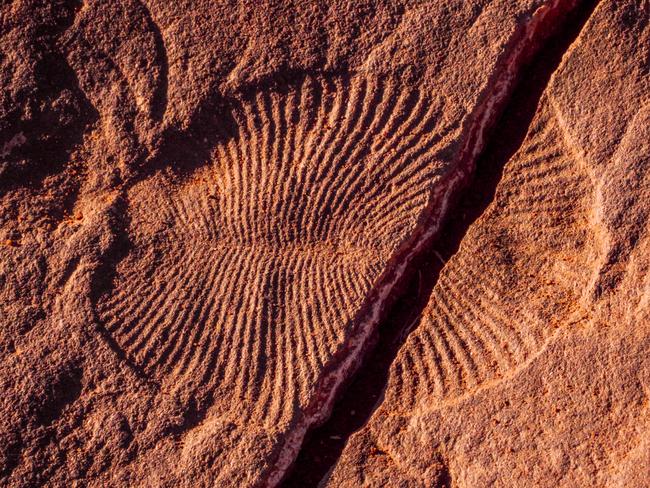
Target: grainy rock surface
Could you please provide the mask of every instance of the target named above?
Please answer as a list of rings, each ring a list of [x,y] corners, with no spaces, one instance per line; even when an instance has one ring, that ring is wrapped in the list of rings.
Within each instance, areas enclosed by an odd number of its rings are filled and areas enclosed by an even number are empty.
[[[650,9],[640,3],[604,1],[599,5],[551,79],[519,151],[507,162],[492,205],[468,231],[457,253],[445,264],[416,330],[409,337],[393,365],[385,395],[368,425],[352,436],[338,464],[329,475],[325,486],[647,486],[650,482],[649,418],[650,366],[650,339],[648,210],[650,149],[648,126],[650,84],[647,53]]]
[[[290,467],[309,428],[326,419],[334,401],[374,340],[375,330],[414,267],[410,261],[436,238],[505,104],[524,64],[579,2],[571,0],[265,2],[67,1],[17,0],[0,6],[0,407],[0,483],[10,486],[276,486]],[[602,1],[553,78],[521,148],[508,165],[493,204],[466,235],[460,251],[445,265],[420,322],[396,358],[384,399],[367,427],[351,438],[343,456],[326,481],[330,486],[477,485],[529,483],[643,483],[648,459],[648,239],[648,4]]]

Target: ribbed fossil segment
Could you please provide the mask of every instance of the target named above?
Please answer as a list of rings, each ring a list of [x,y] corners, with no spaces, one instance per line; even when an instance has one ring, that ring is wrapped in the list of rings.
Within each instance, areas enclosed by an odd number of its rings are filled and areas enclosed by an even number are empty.
[[[411,408],[416,406],[419,394],[426,392],[426,403],[430,404],[432,397],[447,399],[471,392],[484,382],[498,379],[533,356],[560,324],[567,323],[572,315],[580,314],[580,295],[587,284],[595,256],[593,228],[588,219],[593,199],[593,191],[589,177],[564,142],[560,128],[545,99],[529,131],[526,141],[516,156],[509,162],[494,205],[475,227],[470,229],[459,251],[446,265],[434,289],[418,330],[410,336],[395,368],[391,395]]]
[[[210,161],[181,184],[160,175],[138,184],[129,194],[132,252],[119,264],[113,290],[99,299],[99,318],[128,357],[148,375],[172,387],[181,383],[228,398],[245,421],[248,417],[272,427],[291,420],[297,409],[313,401],[315,384],[352,332],[363,308],[375,305],[367,298],[402,242],[415,231],[441,168],[432,160],[444,129],[432,130],[436,124],[436,103],[419,92],[402,90],[392,81],[338,78],[322,80],[309,79],[279,91],[267,90],[234,100],[232,111],[235,128],[215,147]]]
[[[392,366],[384,400],[368,424],[352,437],[339,463],[329,479],[329,486],[354,486],[362,480],[370,480],[378,485],[388,478],[414,480],[435,475],[423,471],[430,467],[434,474],[439,470],[439,444],[431,440],[438,434],[428,418],[504,386],[535,361],[555,338],[569,332],[589,316],[587,291],[591,288],[600,251],[600,225],[594,211],[596,193],[588,168],[573,150],[549,96],[543,95],[523,144],[506,164],[492,203],[466,233],[457,252],[446,262],[432,291],[418,327],[410,334]],[[453,423],[453,435],[463,436],[464,429]],[[390,454],[390,459],[373,453],[374,448]],[[481,422],[469,428],[481,429]],[[508,442],[517,436],[509,433]],[[352,469],[346,468],[352,458]],[[483,422],[490,426],[491,418]]]

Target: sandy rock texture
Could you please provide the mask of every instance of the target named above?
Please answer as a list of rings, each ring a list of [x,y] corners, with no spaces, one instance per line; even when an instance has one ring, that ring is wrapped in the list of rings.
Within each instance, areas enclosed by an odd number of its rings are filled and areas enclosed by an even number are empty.
[[[603,1],[598,6],[551,79],[519,151],[507,162],[492,205],[469,229],[457,253],[445,264],[416,330],[409,337],[393,365],[385,394],[370,422],[351,438],[339,462],[328,476],[324,486],[647,486],[650,482],[649,418],[650,366],[649,250],[648,213],[650,149],[648,127],[650,80],[648,74],[649,6],[638,2]]]
[[[513,89],[523,66],[580,3],[576,0],[288,1],[16,0],[0,7],[0,484],[10,486],[277,486],[286,476],[309,429],[323,422],[372,343],[382,319],[415,269],[414,259],[438,237]],[[354,436],[324,483],[330,486],[440,486],[641,484],[648,479],[649,305],[648,260],[648,2],[602,1],[552,78],[521,148],[507,165],[493,204],[468,232],[458,253],[445,265],[419,323],[396,358],[384,398],[367,426]]]

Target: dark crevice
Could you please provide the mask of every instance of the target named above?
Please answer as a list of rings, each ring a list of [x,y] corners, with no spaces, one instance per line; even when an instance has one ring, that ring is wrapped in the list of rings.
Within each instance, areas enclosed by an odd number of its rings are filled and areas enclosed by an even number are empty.
[[[484,212],[493,200],[505,165],[522,144],[543,92],[567,51],[594,10],[597,2],[589,0],[569,15],[561,31],[550,37],[522,70],[519,80],[500,118],[476,164],[476,170],[472,180],[462,194],[435,241],[411,267],[411,279],[379,327],[377,342],[336,404],[328,421],[309,432],[291,471],[281,486],[288,487],[315,487],[336,463],[349,437],[366,423],[381,402],[388,378],[390,367],[409,334],[417,325],[445,262],[457,251],[462,240],[470,227]]]
[[[449,468],[448,463],[441,457],[438,461],[438,466],[436,478],[431,480],[431,486],[434,488],[453,488],[454,485]]]

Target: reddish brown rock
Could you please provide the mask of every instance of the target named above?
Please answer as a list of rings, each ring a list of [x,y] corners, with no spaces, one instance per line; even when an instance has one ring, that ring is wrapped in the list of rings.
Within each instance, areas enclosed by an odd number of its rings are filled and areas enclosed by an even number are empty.
[[[650,478],[648,459],[648,393],[650,389],[650,309],[648,305],[648,202],[650,150],[648,127],[650,80],[644,46],[648,46],[650,9],[636,2],[603,2],[599,5],[560,66],[540,102],[524,143],[506,166],[493,203],[467,232],[458,252],[444,266],[418,327],[409,337],[393,365],[385,395],[368,425],[351,438],[339,462],[328,476],[325,486],[647,486]]]
[[[328,416],[335,397],[372,343],[374,331],[412,259],[438,231],[513,86],[520,67],[577,3],[571,0],[391,2],[285,2],[23,1],[0,6],[0,85],[0,243],[0,392],[0,477],[10,486],[240,486],[277,485],[294,459],[307,430]],[[643,163],[645,112],[616,111],[618,98],[603,94],[616,86],[632,105],[647,95],[639,50],[621,51],[616,41],[643,32],[634,21],[643,12],[617,7],[616,22],[608,27],[603,6],[592,30],[571,52],[542,106],[510,183],[509,210],[491,211],[467,237],[468,250],[447,267],[424,322],[410,340],[411,362],[392,382],[405,390],[385,407],[401,414],[383,432],[375,422],[361,436],[384,436],[380,448],[355,440],[329,482],[362,483],[369,449],[379,456],[370,479],[398,484],[400,479],[381,455],[402,456],[406,479],[461,479],[435,435],[482,436],[444,423],[435,408],[475,402],[463,416],[477,426],[502,404],[490,388],[505,388],[514,421],[527,422],[525,406],[553,356],[560,373],[599,353],[569,384],[576,388],[595,383],[611,363],[611,389],[631,406],[613,411],[600,408],[606,389],[567,398],[565,377],[558,373],[536,417],[567,400],[585,406],[597,422],[628,441],[642,422],[630,423],[630,415],[643,415],[642,388],[627,381],[625,374],[644,371],[644,327],[623,336],[603,326],[597,341],[590,331],[614,318],[621,328],[647,310],[643,200],[621,202],[621,195],[642,195],[645,187]],[[594,75],[603,59],[593,52],[607,42],[618,46],[619,84],[607,86]],[[637,432],[636,443],[610,476],[627,483],[643,477],[634,467],[644,460],[645,437]],[[611,104],[587,122],[578,98],[561,98],[574,88],[590,100],[606,98]],[[581,440],[585,455],[575,461],[588,480],[591,450],[577,427],[566,435]],[[468,483],[492,479],[489,470],[473,470],[469,462],[459,464]],[[466,457],[490,466],[492,455],[469,441]],[[508,461],[514,472],[537,451],[515,452]],[[492,436],[499,450],[512,433],[503,425]],[[424,332],[447,334],[446,347],[432,337],[425,349]],[[550,447],[558,444],[552,425],[543,423]],[[523,431],[520,442],[528,447],[539,430]],[[611,126],[609,142],[588,132]],[[557,450],[559,472],[568,472],[561,445]],[[415,430],[408,428],[409,419],[421,419],[429,427]],[[620,290],[636,290],[621,309]],[[548,472],[541,463],[535,479],[543,483]],[[538,171],[538,159],[548,164],[549,174]],[[422,402],[435,405],[419,417]]]

